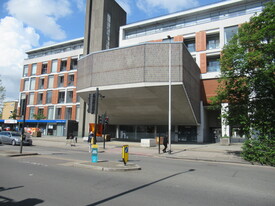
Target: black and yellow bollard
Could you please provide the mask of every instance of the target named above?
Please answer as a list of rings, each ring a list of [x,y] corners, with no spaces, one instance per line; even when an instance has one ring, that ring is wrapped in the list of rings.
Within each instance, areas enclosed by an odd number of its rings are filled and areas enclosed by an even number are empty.
[[[125,167],[126,165],[127,164],[129,155],[128,154],[129,150],[129,146],[127,145],[123,145],[122,150],[122,160],[123,160]]]

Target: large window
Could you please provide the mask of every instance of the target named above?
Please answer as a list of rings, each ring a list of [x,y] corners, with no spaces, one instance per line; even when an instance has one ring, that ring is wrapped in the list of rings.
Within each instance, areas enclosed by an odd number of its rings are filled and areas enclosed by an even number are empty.
[[[24,79],[24,91],[28,91],[29,89],[29,79]]]
[[[75,59],[71,59],[70,71],[71,70],[76,70],[77,68],[78,61],[77,58],[73,58]]]
[[[73,101],[73,91],[67,91],[67,96],[66,103],[72,103]]]
[[[53,120],[54,118],[54,108],[55,107],[52,106],[48,107],[48,118],[49,120]]]
[[[230,27],[224,28],[224,44],[227,44],[232,38],[236,33],[237,35],[238,30],[238,26],[234,26]]]
[[[47,91],[46,104],[51,104],[52,102],[52,91]]]
[[[36,75],[37,68],[37,64],[32,64],[32,68],[31,75]]]
[[[54,77],[55,76],[51,75],[49,76],[48,77],[48,88],[53,88],[54,84]]]
[[[57,72],[57,65],[58,61],[56,60],[52,60],[52,66],[51,70],[53,70],[50,72],[54,73]]]
[[[58,103],[64,103],[65,97],[65,91],[60,91],[58,94]]]
[[[67,60],[62,60],[61,63],[60,71],[66,71],[67,64]]]
[[[192,39],[188,39],[184,40],[184,44],[185,44],[187,48],[190,53],[193,52],[195,52],[195,39],[194,38]]]
[[[110,44],[111,30],[111,20],[112,22],[111,14],[109,13],[107,13],[106,29],[106,39],[105,48],[108,49],[110,48]]]
[[[58,87],[63,87],[64,85],[64,76],[62,75],[63,76],[58,76]]]
[[[32,92],[33,93],[29,93],[29,100],[28,100],[30,105],[33,105],[34,103],[34,93]]]
[[[35,108],[34,107],[30,107],[30,108],[29,112],[30,110],[29,115],[29,119],[32,119],[30,120],[34,119],[34,114]]]
[[[45,79],[44,78],[40,78],[39,83],[39,89],[44,89],[44,85]]]
[[[61,119],[62,108],[56,108],[55,119]]]
[[[47,63],[44,63],[43,65],[42,63],[42,67],[41,74],[47,74]]]
[[[70,107],[68,107],[67,106],[66,111],[65,119],[70,120],[71,120],[72,116],[72,108]]]
[[[30,85],[30,90],[34,90],[35,88],[36,78],[31,78]]]
[[[28,65],[24,65],[23,70],[23,77],[29,76],[28,75]]]
[[[218,49],[220,47],[219,34],[215,34],[213,35],[208,35],[207,38],[207,49]]]
[[[74,86],[74,74],[69,74],[68,79],[68,86]]]
[[[37,100],[37,104],[42,104],[43,102],[43,93],[38,93]]]
[[[210,56],[212,57],[207,57],[207,71],[210,72],[219,72],[220,70],[220,65],[219,56],[212,56],[214,57]]]

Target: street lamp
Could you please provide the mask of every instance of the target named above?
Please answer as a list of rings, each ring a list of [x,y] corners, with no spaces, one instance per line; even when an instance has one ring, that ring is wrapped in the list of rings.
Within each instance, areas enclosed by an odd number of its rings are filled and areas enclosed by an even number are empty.
[[[25,137],[24,131],[25,123],[26,113],[26,109],[28,96],[29,95],[26,94],[22,95],[20,106],[21,108],[21,112],[20,112],[22,117],[23,117],[22,127],[21,134],[20,150],[20,154],[22,154],[23,146],[23,141]]]
[[[171,39],[172,39],[170,35],[167,36],[169,40],[169,99],[168,97],[169,101],[168,116],[168,145],[169,149],[168,152],[170,155],[172,151],[171,150]]]

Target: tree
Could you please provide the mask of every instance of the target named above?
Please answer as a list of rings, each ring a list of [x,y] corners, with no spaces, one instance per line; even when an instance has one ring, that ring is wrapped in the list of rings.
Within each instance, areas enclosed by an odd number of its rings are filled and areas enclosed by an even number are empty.
[[[37,120],[46,119],[46,118],[43,113],[39,112],[38,113],[33,115],[33,117]],[[37,128],[39,128],[39,121],[37,124]]]
[[[228,112],[222,115],[227,119],[229,125],[237,126],[246,135],[247,139],[243,147],[243,157],[250,161],[257,161],[266,164],[275,165],[275,142],[274,138],[275,132],[275,65],[275,44],[274,40],[275,32],[275,6],[274,2],[269,2],[265,7],[261,14],[253,16],[248,23],[244,23],[239,29],[238,32],[224,48],[222,52],[221,65],[221,77],[219,86],[217,92],[217,96],[212,99],[215,105],[220,105],[224,102],[228,103]]]

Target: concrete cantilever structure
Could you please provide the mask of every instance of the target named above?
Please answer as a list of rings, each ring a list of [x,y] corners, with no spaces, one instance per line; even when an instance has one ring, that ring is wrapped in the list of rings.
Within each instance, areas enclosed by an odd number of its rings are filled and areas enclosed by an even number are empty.
[[[100,101],[100,113],[107,112],[110,118],[110,124],[115,125],[139,125],[143,124],[150,125],[167,125],[168,119],[168,69],[169,43],[146,43],[138,45],[96,52],[90,54],[82,58],[79,62],[77,92],[84,101],[88,101],[88,94],[94,92],[98,87],[101,94],[106,97]],[[172,80],[172,125],[190,125],[197,126],[200,122],[200,102],[201,98],[200,89],[200,70],[183,43],[171,43],[171,50],[172,58],[171,62]]]

